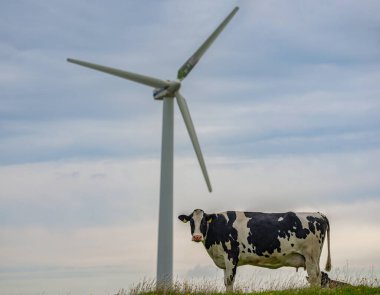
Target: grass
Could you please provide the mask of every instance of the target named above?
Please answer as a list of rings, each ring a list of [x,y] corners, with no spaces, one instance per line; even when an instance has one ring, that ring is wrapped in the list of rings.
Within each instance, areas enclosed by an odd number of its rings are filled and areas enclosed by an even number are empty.
[[[349,294],[347,295],[354,294],[380,294],[380,287],[360,286],[347,286],[349,287],[344,287],[331,289],[309,288],[296,289],[292,289],[277,291],[268,291],[257,293],[252,293],[252,294],[275,295],[281,295],[296,294],[300,295],[313,294],[317,295],[322,294]]]
[[[376,278],[367,279],[360,278],[344,280],[353,285],[335,288],[310,288],[306,286],[304,282],[298,281],[293,278],[286,280],[272,280],[269,285],[268,282],[259,282],[255,282],[255,285],[245,282],[236,282],[233,294],[252,294],[275,295],[283,295],[296,294],[300,295],[313,294],[317,295],[332,294],[380,294],[380,280]],[[219,281],[212,280],[192,281],[175,281],[170,289],[156,291],[156,284],[154,280],[144,280],[134,285],[127,293],[124,289],[119,291],[116,295],[148,295],[159,294],[176,295],[199,294],[213,295],[220,294],[226,294],[224,286],[221,286]]]
[[[349,286],[345,287],[332,289],[308,288],[301,288],[281,290],[256,291],[250,292],[242,292],[239,290],[229,294],[251,294],[274,295],[291,295],[289,294],[307,295],[342,294],[380,294],[380,287],[362,286]],[[210,289],[206,287],[202,286],[189,286],[186,284],[180,288],[177,286],[169,290],[165,291],[157,291],[153,288],[149,290],[145,289],[137,290],[139,289],[133,289],[128,293],[123,290],[116,295],[124,295],[128,294],[135,295],[140,295],[144,294],[148,295],[159,294],[175,295],[198,294],[205,294],[209,295],[224,294],[228,294],[221,290],[217,290],[213,287]]]

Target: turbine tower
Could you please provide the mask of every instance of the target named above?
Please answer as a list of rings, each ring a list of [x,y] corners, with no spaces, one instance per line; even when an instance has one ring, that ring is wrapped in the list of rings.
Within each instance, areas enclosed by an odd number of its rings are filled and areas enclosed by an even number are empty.
[[[202,171],[209,192],[213,192],[197,136],[185,98],[180,93],[181,82],[190,72],[210,46],[237,12],[239,8],[235,7],[230,13],[207,39],[197,50],[179,69],[177,75],[177,80],[172,81],[159,79],[138,74],[100,65],[74,59],[67,59],[67,61],[72,63],[103,72],[149,86],[154,88],[153,95],[154,99],[163,101],[162,145],[161,150],[161,167],[159,211],[158,246],[157,269],[157,287],[171,286],[172,282],[173,262],[173,143],[174,121],[174,99],[175,97],[183,118]]]

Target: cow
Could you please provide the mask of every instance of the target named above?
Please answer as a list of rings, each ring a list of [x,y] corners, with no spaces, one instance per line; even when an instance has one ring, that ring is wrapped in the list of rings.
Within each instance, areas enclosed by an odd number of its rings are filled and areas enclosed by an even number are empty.
[[[286,266],[297,268],[303,267],[307,272],[310,286],[321,286],[321,274],[319,265],[320,257],[324,241],[327,233],[328,254],[325,268],[326,272],[331,270],[330,242],[330,228],[328,218],[320,213],[296,213],[292,212],[278,213],[244,212],[230,211],[213,214],[206,214],[202,209],[196,209],[189,215],[179,215],[178,218],[185,223],[190,222],[192,241],[197,242],[202,242],[216,266],[224,270],[224,282],[227,292],[232,292],[237,267],[243,265],[250,265],[274,269]]]

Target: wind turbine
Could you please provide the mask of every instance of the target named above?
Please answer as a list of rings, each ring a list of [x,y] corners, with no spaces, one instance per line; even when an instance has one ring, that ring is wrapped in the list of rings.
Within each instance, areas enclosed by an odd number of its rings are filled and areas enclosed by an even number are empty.
[[[213,192],[197,136],[185,98],[180,93],[181,82],[190,72],[210,46],[237,12],[239,8],[235,7],[208,38],[198,49],[180,68],[177,75],[177,80],[172,81],[159,79],[138,74],[100,65],[74,59],[67,59],[67,61],[76,64],[123,78],[155,88],[153,92],[154,100],[163,100],[162,150],[161,148],[161,169],[159,211],[158,248],[157,269],[157,286],[166,286],[172,284],[173,257],[173,154],[174,106],[174,97],[175,97],[183,118],[197,157],[205,180],[209,191]]]

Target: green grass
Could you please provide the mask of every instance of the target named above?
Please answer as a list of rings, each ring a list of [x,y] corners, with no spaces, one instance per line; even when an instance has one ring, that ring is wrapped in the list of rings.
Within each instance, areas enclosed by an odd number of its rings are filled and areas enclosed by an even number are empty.
[[[172,289],[165,292],[163,291],[148,290],[136,292],[136,290],[132,290],[128,293],[132,295],[144,295],[163,294],[172,295],[201,294],[212,295],[221,294],[251,294],[274,295],[288,295],[292,294],[303,295],[309,295],[348,294],[346,295],[355,294],[380,294],[380,287],[360,286],[350,286],[346,287],[331,289],[309,288],[290,289],[284,290],[263,291],[251,292],[247,293],[238,291],[233,293],[226,293],[220,290],[215,291],[201,288],[196,288]],[[122,291],[117,294],[119,295],[123,295],[129,294]]]
[[[374,279],[370,280],[366,279],[358,279],[354,281],[349,282],[355,285],[335,288],[310,288],[298,285],[291,280],[287,281],[273,281],[273,284],[265,289],[259,288],[259,290],[243,283],[236,284],[235,290],[232,294],[252,294],[275,295],[283,295],[296,294],[300,295],[313,294],[317,295],[332,294],[380,294],[380,283],[378,279]],[[168,290],[157,291],[155,281],[153,280],[145,280],[133,286],[128,293],[124,290],[119,291],[118,295],[147,295],[160,294],[173,295],[202,294],[210,295],[223,294],[229,294],[224,292],[225,289],[214,281],[190,282],[182,282],[178,281],[174,282],[173,287]]]
[[[349,294],[347,295],[354,294],[380,294],[380,287],[360,286],[349,286],[345,287],[330,289],[323,289],[317,288],[319,289],[311,288],[297,289],[293,289],[278,291],[270,291],[260,292],[250,293],[252,294],[275,295],[287,295],[291,294],[304,295],[308,294],[317,295],[322,294],[320,295],[329,294]]]

